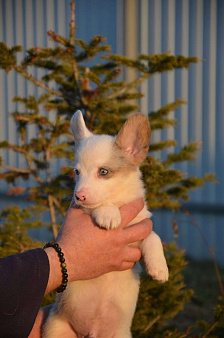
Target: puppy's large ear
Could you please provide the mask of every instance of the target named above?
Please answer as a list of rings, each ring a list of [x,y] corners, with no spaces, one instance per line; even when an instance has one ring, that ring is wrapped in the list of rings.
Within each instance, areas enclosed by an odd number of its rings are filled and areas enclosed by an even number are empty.
[[[77,110],[72,117],[70,124],[71,129],[74,136],[75,142],[75,147],[77,147],[83,139],[84,139],[91,136],[92,134],[87,128],[85,124],[85,123],[82,112],[79,110]]]
[[[115,140],[115,144],[129,157],[131,162],[135,165],[138,165],[146,158],[150,142],[151,136],[151,130],[149,122],[147,117],[140,113],[138,113],[131,116],[126,122],[121,129],[118,135]]]

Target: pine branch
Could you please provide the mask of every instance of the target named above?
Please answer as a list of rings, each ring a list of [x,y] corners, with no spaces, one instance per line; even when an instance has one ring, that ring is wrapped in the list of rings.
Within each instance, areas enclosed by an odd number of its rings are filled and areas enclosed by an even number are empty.
[[[3,168],[16,173],[25,174],[31,174],[31,171],[27,169],[23,169],[15,167],[9,166],[3,163],[1,163],[1,167],[3,167]]]
[[[181,55],[178,56],[170,55],[170,53],[163,53],[161,54],[156,54],[158,55],[153,54],[149,55],[141,55],[139,56],[139,60],[149,61],[148,62],[148,67],[147,72],[151,74],[151,75],[158,72],[161,73],[172,70],[176,68],[189,68],[189,66],[192,62],[196,63],[200,61],[197,57],[185,57]]]
[[[43,180],[41,178],[37,173],[37,170],[33,167],[32,163],[32,159],[28,152],[25,153],[25,159],[26,157],[27,164],[30,170],[33,175],[35,180],[42,185],[43,184]]]
[[[195,142],[191,142],[191,143],[183,147],[179,153],[175,154],[169,154],[167,158],[163,163],[164,167],[167,167],[177,162],[186,161],[191,161],[195,159],[196,157],[196,156],[195,152],[199,150],[200,143]]]
[[[142,72],[146,73],[147,71],[147,67],[142,63],[138,60],[134,59],[131,59],[125,56],[115,54],[111,54],[103,57],[103,59],[110,60],[116,62],[116,65],[130,67]]]
[[[62,93],[53,89],[52,89],[44,84],[45,83],[41,82],[31,75],[27,73],[24,69],[25,68],[20,67],[16,65],[13,65],[12,67],[15,71],[19,73],[25,78],[33,83],[39,87],[40,87],[51,93],[53,95],[59,96],[63,96]]]
[[[8,48],[4,42],[0,42],[0,70],[1,68],[9,72],[13,66],[14,65],[16,64],[16,57],[15,53],[22,51],[22,47],[20,46],[15,46],[11,48]]]
[[[146,327],[145,327],[143,331],[145,332],[149,330],[157,321],[161,319],[161,314],[157,315],[154,319],[150,321]]]
[[[6,149],[10,149],[16,152],[18,152],[24,154],[25,154],[26,150],[26,149],[23,148],[23,147],[10,144],[8,141],[2,141],[4,142],[0,142],[0,148]]]
[[[208,336],[210,333],[211,332],[219,325],[219,321],[215,321],[217,322],[214,322],[202,337],[203,338],[209,337]]]
[[[166,141],[161,141],[154,144],[152,144],[150,145],[149,152],[159,151],[163,150],[172,146],[173,147],[175,147],[177,144],[178,143],[174,140],[164,140]]]
[[[176,119],[174,118],[160,118],[162,119],[154,120],[154,121],[150,123],[151,129],[152,131],[157,130],[161,130],[165,129],[169,127],[175,127],[177,123]]]
[[[48,36],[55,42],[59,43],[64,46],[68,48],[72,46],[71,45],[68,39],[65,38],[58,34],[57,34],[54,32],[50,30],[47,33]]]
[[[119,90],[107,96],[108,101],[109,100],[112,100],[119,97],[127,92],[132,89],[140,86],[141,83],[145,81],[148,77],[148,74],[143,74],[142,76],[138,78],[133,81],[126,84],[126,86]]]
[[[150,112],[149,114],[149,118],[150,122],[154,122],[152,121],[157,120],[163,118],[163,117],[168,115],[169,113],[178,109],[180,105],[186,104],[186,101],[180,98],[178,98],[173,102],[168,104],[160,108],[158,111],[154,112]]]

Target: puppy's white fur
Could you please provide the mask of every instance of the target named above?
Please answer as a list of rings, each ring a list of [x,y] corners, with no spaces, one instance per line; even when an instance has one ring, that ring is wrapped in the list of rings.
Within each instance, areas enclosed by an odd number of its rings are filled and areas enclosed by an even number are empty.
[[[144,196],[144,190],[138,165],[146,158],[150,139],[150,128],[147,118],[141,114],[134,114],[124,125],[116,138],[106,135],[93,135],[86,127],[81,112],[77,110],[71,121],[71,128],[74,134],[76,155],[75,159],[76,177],[76,183],[74,195],[77,203],[94,218],[98,225],[107,229],[116,228],[120,223],[121,219],[118,207],[136,199]],[[137,263],[133,269],[121,272],[112,272],[92,280],[71,282],[62,294],[58,296],[44,329],[44,337],[59,338],[63,337],[126,338],[131,337],[130,328],[138,296],[140,267]],[[168,271],[161,242],[158,236],[153,231],[147,238],[138,244],[144,258],[147,272],[156,280],[164,282],[168,279]],[[145,207],[129,225],[136,223],[143,219],[150,217],[151,213]]]

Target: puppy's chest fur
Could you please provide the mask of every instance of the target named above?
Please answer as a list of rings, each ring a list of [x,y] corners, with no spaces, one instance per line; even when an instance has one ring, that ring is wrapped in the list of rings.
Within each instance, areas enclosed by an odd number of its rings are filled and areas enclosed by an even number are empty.
[[[133,316],[139,288],[139,278],[140,266],[136,265],[133,269],[121,272],[111,272],[93,280],[74,282],[70,283],[65,294],[58,299],[58,304],[64,316],[68,318],[75,332],[79,333],[80,335],[101,338],[99,337],[105,338],[114,337],[116,330],[121,324],[121,318],[124,326],[127,320],[124,315],[125,312],[128,319],[129,318]],[[130,319],[129,319],[127,325],[129,329],[130,323]]]

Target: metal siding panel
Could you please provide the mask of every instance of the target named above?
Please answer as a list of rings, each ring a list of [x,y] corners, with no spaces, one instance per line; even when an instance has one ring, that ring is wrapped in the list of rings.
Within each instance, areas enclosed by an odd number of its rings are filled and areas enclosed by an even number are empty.
[[[53,30],[54,32],[55,28],[55,19],[54,15],[52,15],[54,12],[55,5],[54,0],[47,0],[46,3],[46,29],[45,34],[48,32],[46,31]],[[54,47],[54,42],[50,39],[47,36],[47,47],[51,47],[50,48]]]
[[[46,30],[45,34],[49,31],[55,31],[55,26],[56,18],[51,14],[55,13],[55,0],[47,0],[46,5]],[[55,120],[55,116],[56,112],[53,110],[52,110],[48,113],[46,113],[49,119],[49,120],[53,122]],[[47,43],[46,47],[50,48],[54,48],[55,47],[55,43],[47,36]],[[50,80],[48,84],[49,87],[55,87],[54,85],[54,81]]]
[[[224,124],[224,97],[223,93],[224,83],[224,68],[223,64],[224,56],[224,42],[223,38],[224,30],[224,2],[221,0],[217,0],[217,21],[218,25],[217,36],[217,65],[216,72],[217,76],[216,85],[217,90],[216,109],[216,152],[217,156],[216,161],[216,169],[217,179],[219,182],[216,187],[216,203],[224,205],[224,144],[224,134],[223,130]]]
[[[189,5],[189,1],[187,0],[183,0],[182,15],[183,20],[182,21],[182,26],[181,53],[185,56],[189,56]],[[181,107],[181,146],[183,146],[187,144],[188,140],[188,118],[187,105],[185,105]],[[187,101],[188,97],[188,70],[186,69],[182,69],[181,72],[181,98],[182,98]],[[184,164],[184,167],[186,167],[186,164]]]
[[[116,51],[119,55],[120,54],[124,55],[124,0],[117,0],[116,5],[117,3],[117,13],[116,32],[117,39],[116,43]],[[123,79],[123,75],[122,73],[122,77]]]
[[[12,12],[13,24],[12,22],[13,28],[13,45],[17,45],[17,33],[18,33],[16,28],[16,5],[15,0],[13,0],[12,5]],[[14,96],[18,96],[18,77],[16,73],[17,72],[13,72],[14,82]],[[17,168],[19,165],[19,157],[20,157],[18,153],[16,153],[14,154],[16,163],[15,164]],[[19,142],[19,136],[16,128],[15,139],[15,144],[18,144]],[[18,109],[18,104],[16,103],[14,103],[13,112],[17,111]],[[13,123],[14,125],[14,121],[13,119]]]
[[[169,26],[168,9],[168,0],[162,0],[162,20],[161,43],[161,52],[164,53],[168,52],[168,35],[169,31],[168,26]],[[161,74],[161,103],[162,105],[166,105],[168,103],[167,92],[167,84],[168,86],[167,80],[167,76],[168,76],[167,72]],[[166,136],[166,134],[164,130],[162,132],[162,138],[163,140]]]
[[[27,28],[26,30],[26,5],[25,0],[22,0],[22,12],[23,20],[22,24],[23,30],[23,50],[26,51],[27,47],[26,32]],[[28,84],[26,80],[24,78],[24,96],[27,97]]]
[[[3,41],[4,39],[3,35],[4,23],[3,8],[3,3],[4,2],[0,1],[0,19],[1,17],[0,22],[0,41]]]
[[[107,43],[112,46],[112,52],[116,52],[116,38],[117,34],[116,32],[117,28],[116,23],[117,5],[116,1],[109,1],[99,0],[95,1],[83,0],[77,0],[76,3],[76,19],[77,23],[76,24],[78,28],[77,31],[77,37],[88,41],[95,35],[102,35],[107,38]],[[83,13],[85,13],[85,19],[83,19]]]
[[[36,42],[37,46],[45,46],[44,40],[45,40],[46,31],[44,29],[45,24],[44,23],[44,18],[45,18],[43,14],[44,10],[44,1],[42,0],[36,0],[35,3],[35,12],[34,14],[36,18],[35,20],[36,26],[35,25],[36,33]]]
[[[191,216],[184,215],[181,213],[175,213],[165,210],[153,211],[152,220],[154,224],[155,231],[160,236],[162,240],[169,243],[175,241],[181,248],[185,250],[188,257],[190,257],[202,260],[210,260],[211,256],[209,252],[207,244],[213,249],[217,263],[223,265],[224,245],[223,247],[224,230],[223,223],[224,219],[222,214],[204,213],[191,212]],[[171,224],[173,218],[175,218],[178,226],[178,237],[174,237]],[[203,235],[208,243],[206,244],[203,238]]]
[[[180,55],[189,56],[189,0],[176,0],[176,37],[175,54]],[[180,107],[175,114],[178,124],[175,130],[175,138],[178,143],[177,150],[179,151],[181,147],[185,146],[188,142],[188,105],[186,104]],[[185,69],[175,70],[175,98],[181,98],[187,101],[188,99],[188,70]],[[187,172],[187,164],[185,161],[184,163],[176,164],[175,167],[183,172]]]
[[[44,28],[46,24],[45,21],[46,17],[43,15],[44,9],[44,1],[42,0],[35,0],[35,12],[32,14],[36,17],[34,24],[34,31],[36,31],[36,34],[34,42],[34,46],[47,47],[46,42],[46,38],[47,34]],[[47,72],[43,69],[35,69],[35,75],[39,80]],[[39,95],[45,92],[44,89],[37,87],[39,88],[36,87],[35,95]]]
[[[158,54],[162,52],[161,47],[162,41],[161,43],[162,37],[161,31],[162,29],[161,25],[162,19],[162,7],[161,0],[155,0],[154,5],[154,17],[155,15],[154,24],[154,32],[155,36],[154,41],[154,52],[155,54],[159,53]],[[158,110],[161,106],[161,74],[157,74],[153,76],[154,82],[154,90],[153,97],[154,95],[153,106],[153,110]],[[160,132],[158,132],[158,142],[160,139]]]
[[[153,19],[152,17],[152,22],[153,26],[149,25],[149,31],[153,30],[152,31],[154,36],[153,41],[153,45],[151,45],[150,49],[150,53],[157,54],[161,53],[162,35],[161,33],[162,29],[161,23],[162,21],[162,4],[161,0],[153,0],[150,4],[149,9],[152,13]],[[150,111],[155,111],[161,108],[161,74],[156,74],[151,77],[149,89],[151,89],[150,102]],[[161,138],[161,132],[162,131],[158,130],[153,133],[152,138],[152,143],[160,142]],[[156,152],[156,155],[159,156],[159,152]],[[151,8],[151,4],[152,2],[152,6]],[[151,36],[150,34],[149,37]]]
[[[47,0],[43,0],[43,13],[42,11],[43,19],[43,23],[44,39],[44,47],[47,47],[48,38],[47,37],[47,33],[46,35],[47,31]]]
[[[112,0],[105,2],[104,0],[100,0],[99,3],[99,13],[102,8],[104,13],[100,14],[100,18],[104,18],[103,19],[103,26],[101,29],[101,33],[99,33],[107,38],[107,42],[112,46],[112,53],[116,53],[116,42],[117,36],[116,21],[117,5],[116,1]],[[101,20],[98,20],[100,26],[101,24]]]
[[[16,35],[16,44],[22,46],[24,49],[24,45],[23,26],[23,13],[22,2],[21,0],[17,0],[16,2],[15,0],[15,11],[16,15],[15,20],[15,25],[17,34]],[[19,63],[22,59],[24,55],[24,53],[22,52],[17,54],[17,60]],[[19,79],[23,78],[20,76],[19,75],[17,80],[18,82],[18,89],[19,91],[20,87],[21,82],[19,82]]]
[[[66,33],[65,34],[68,39],[69,35],[69,30],[70,28],[68,24],[66,24],[70,22],[71,13],[70,12],[70,0],[65,0],[65,23],[66,21],[65,30]],[[77,17],[77,14],[76,15]]]
[[[148,48],[148,54],[153,54],[154,50],[154,40],[155,34],[154,29],[155,29],[154,25],[155,15],[154,16],[155,9],[155,5],[154,1],[149,1],[148,4],[148,14],[147,12],[148,18],[148,42],[147,40]],[[154,81],[153,77],[150,77],[148,83],[148,112],[150,112],[154,110],[153,104],[154,98]]]
[[[189,142],[200,141],[202,140],[202,86],[203,67],[202,63],[192,64],[189,70],[189,90],[188,103],[189,125],[188,132]],[[190,43],[189,48],[189,56],[196,56],[202,60],[203,58],[203,0],[194,1],[190,0],[189,25],[189,39]],[[197,155],[197,159],[192,166],[191,162],[188,165],[188,171],[190,175],[194,175],[201,176],[202,172],[201,161],[201,154],[200,151]],[[199,202],[201,199],[201,190],[197,190],[190,193],[191,200]]]
[[[1,106],[5,108],[3,122],[2,124],[3,126],[4,139],[8,140],[8,101],[7,82],[7,74],[4,70],[4,72],[1,72],[2,77],[2,81],[5,95],[4,106]],[[2,37],[4,42],[6,43],[6,2],[4,1],[2,1],[2,21],[3,25],[2,29]],[[2,151],[2,155],[6,163],[8,164],[9,160],[9,151]]]
[[[54,0],[54,16],[53,14],[55,21],[55,23],[54,30],[57,34],[58,32],[58,4],[57,0]]]
[[[194,165],[182,164],[181,169],[185,168],[191,175],[201,175],[207,171],[216,171],[219,182],[214,189],[211,184],[201,191],[191,194],[192,201],[218,203],[224,204],[224,180],[223,176],[224,168],[224,140],[223,131],[224,119],[223,114],[224,102],[222,90],[224,79],[223,61],[224,56],[223,35],[224,8],[223,1],[219,0],[210,1],[206,0],[171,0],[142,0],[140,2],[142,19],[141,26],[141,51],[153,53],[170,50],[186,55],[197,55],[200,59],[204,58],[205,62],[190,66],[190,71],[182,70],[175,75],[171,74],[162,77],[161,85],[161,75],[153,76],[147,84],[142,85],[142,89],[148,93],[142,104],[142,111],[148,111],[157,110],[162,104],[172,101],[174,97],[180,96],[189,102],[186,106],[181,107],[179,120],[180,127],[175,136],[182,146],[191,140],[203,140],[203,155],[199,153],[198,158]],[[62,35],[69,32],[68,22],[70,18],[70,0],[63,1],[55,0],[0,0],[1,11],[0,36],[8,45],[22,44],[25,49],[35,45],[46,46],[51,44],[45,32],[50,29],[56,29]],[[124,53],[124,0],[110,1],[96,0],[98,1],[76,0],[77,37],[87,40],[97,33],[108,37],[108,43],[113,45],[113,52]],[[0,82],[3,89],[0,99],[5,112],[0,132],[2,139],[9,137],[11,141],[16,141],[15,127],[12,121],[8,121],[8,112],[14,111],[15,105],[10,101],[15,94],[22,96],[32,93],[39,95],[43,90],[27,83],[21,76],[0,73]],[[161,133],[156,131],[153,138],[153,142],[160,141]],[[41,77],[45,72],[41,70],[35,70],[35,75]],[[9,160],[16,163],[16,157],[11,155]],[[171,138],[174,134],[169,130],[168,134]],[[19,61],[23,54],[18,56]],[[175,93],[173,86],[175,81]]]
[[[154,17],[153,23],[154,41],[153,46],[153,50],[151,53],[157,54],[161,53],[161,31],[162,11],[162,7],[161,0],[154,0],[154,11],[153,15]],[[157,74],[152,77],[154,89],[153,94],[153,101],[152,99],[153,105],[153,111],[158,110],[161,106],[161,74]],[[160,132],[159,130],[156,136],[157,141],[161,140],[160,139]]]
[[[34,34],[35,28],[34,24],[37,22],[33,18],[35,6],[35,1],[26,0],[25,3],[25,29],[26,49],[29,49],[35,46],[37,36]],[[31,82],[30,81],[27,83],[27,87],[25,95],[27,98],[30,94],[36,96],[37,94],[37,89],[35,85]],[[28,138],[30,139],[36,136],[36,128],[33,124],[28,127]],[[36,77],[37,75],[37,70],[33,67],[29,67],[29,72],[32,76]]]
[[[15,3],[16,17],[15,22],[17,34],[16,37],[16,44],[21,45],[23,48],[23,52],[18,55],[17,59],[17,63],[20,63],[23,58],[25,55],[25,51],[27,43],[26,34],[26,19],[27,15],[26,10],[26,5],[25,1],[20,0],[16,0]],[[17,91],[16,95],[22,97],[27,96],[27,91],[28,85],[26,80],[19,74],[15,74],[17,83]],[[23,155],[21,153],[18,158],[18,159],[17,167],[22,168],[26,167],[26,162]],[[29,185],[29,181],[18,180],[17,184],[26,187],[30,186]],[[24,111],[24,104],[20,104],[16,103],[16,108],[20,111]]]
[[[216,66],[216,0],[212,1],[214,2],[206,1],[204,3],[204,48],[203,59],[205,60],[203,66],[203,139],[202,166],[202,173],[215,172],[215,136],[216,102],[216,71],[215,73]],[[206,185],[203,189],[202,200],[207,203],[215,203],[215,185],[211,183]]]
[[[189,1],[187,0],[182,0],[182,5],[183,3],[182,10],[182,25],[181,54],[185,56],[189,56]],[[188,103],[185,105],[181,106],[181,137],[180,141],[181,147],[185,146],[188,142]],[[186,69],[182,69],[181,72],[181,95],[180,97],[184,99],[186,101],[188,101],[188,84],[189,79],[188,70]],[[187,163],[185,162],[186,163],[181,163],[180,167],[183,172],[187,172]]]
[[[169,5],[168,0],[162,0],[162,18],[161,45],[161,52],[164,53],[168,52],[168,44],[169,24],[169,16],[168,18],[169,9],[168,11]],[[167,89],[169,85],[168,82],[168,73],[166,72],[161,74],[161,105],[163,106],[167,104],[168,104],[168,94]],[[167,130],[161,130],[161,140],[163,140],[167,139]],[[165,160],[167,153],[166,151],[160,151],[160,156],[162,160]]]
[[[6,138],[7,140],[6,125],[7,121],[6,108],[6,104],[7,97],[5,91],[6,76],[5,72],[1,71],[0,72],[0,89],[1,87],[0,94],[0,104],[1,102],[0,111],[1,120],[0,127],[0,142],[5,140]],[[0,20],[0,41],[5,41],[4,37],[5,29],[5,7],[3,2],[0,2],[0,16],[3,20]],[[0,183],[0,191],[5,191],[7,188],[7,184],[6,182],[1,180]],[[0,154],[4,159],[6,156],[6,151],[0,150]]]
[[[33,47],[34,39],[33,21],[33,1],[27,0],[25,0],[25,26],[26,24],[25,33],[26,45],[26,49]]]
[[[175,26],[175,55],[179,55],[182,54],[182,44],[183,26],[182,24],[184,20],[183,19],[185,15],[184,14],[182,10],[183,6],[183,2],[182,0],[180,1],[176,1],[176,5]],[[175,117],[177,121],[177,125],[175,129],[175,138],[178,143],[176,148],[175,149],[176,152],[180,150],[182,143],[181,145],[182,129],[182,117],[183,115],[181,107],[175,112]],[[182,96],[182,73],[181,69],[179,69],[175,71],[175,98],[183,97]],[[176,163],[175,168],[177,169],[181,169],[181,165]]]
[[[125,10],[125,42],[126,40],[125,49],[125,56],[126,56],[132,59],[136,59],[138,51],[138,24],[138,6],[137,0],[130,1],[126,0],[125,5],[126,3]],[[135,80],[136,78],[136,71],[133,69],[129,67],[128,66],[125,70],[125,80],[129,83]]]
[[[66,30],[65,28],[68,23],[69,22],[65,22],[65,2],[63,1],[57,0],[56,7],[55,6],[57,13],[57,31],[59,35],[65,36],[66,34]],[[57,159],[57,163],[56,168],[57,172],[59,172],[62,166],[67,164],[65,159]],[[59,138],[58,143],[63,142],[66,140],[66,137],[60,137],[60,140]]]
[[[6,117],[5,110],[5,98],[6,100],[5,93],[5,75],[3,71],[0,71],[0,89],[1,87],[0,94],[0,104],[1,102],[0,111],[1,120],[0,127],[0,141],[2,141],[6,139],[5,126],[5,121]],[[3,31],[4,27],[3,24],[4,20],[0,20],[0,41],[4,41],[4,35]],[[3,18],[3,2],[0,2],[0,17]],[[3,152],[4,151],[1,151],[1,155]]]
[[[162,23],[163,21],[162,30],[162,52],[164,53],[169,52],[173,53],[175,49],[175,1],[162,0]],[[166,73],[162,73],[161,78],[161,85],[162,105],[165,105],[174,101],[174,72],[170,72]],[[161,140],[170,139],[174,139],[174,132],[173,128],[169,128],[165,130],[162,130],[161,135]],[[169,150],[165,150],[161,152],[162,159],[165,159],[169,151],[173,151],[173,146]],[[169,116],[172,118],[174,117],[174,113],[172,111]]]
[[[143,54],[148,54],[148,1],[146,0],[142,0],[140,4],[141,5],[140,10],[141,11],[140,18],[140,53]],[[141,109],[141,113],[148,114],[148,81],[145,81],[145,82],[141,84],[141,91],[144,95],[144,96],[141,101],[140,105]]]
[[[182,15],[183,20],[182,21],[182,36],[181,43],[182,41],[181,49],[181,53],[185,56],[189,56],[189,4],[188,0],[183,0]],[[181,109],[181,146],[183,146],[187,144],[188,140],[188,118],[187,105],[183,105]],[[188,94],[188,70],[182,68],[181,73],[181,97],[185,100],[187,100]]]
[[[12,100],[15,95],[15,75],[12,71],[7,75],[6,84],[6,89],[8,94],[7,101],[6,113],[6,117],[8,117],[7,128],[7,138],[10,143],[15,144],[17,143],[16,128],[12,119],[9,115],[11,113],[15,110],[15,105],[12,101]],[[6,37],[7,45],[12,46],[13,46],[15,41],[14,32],[13,21],[14,23],[13,12],[13,4],[11,0],[6,2],[6,18],[7,18],[5,27],[6,29]],[[12,166],[16,166],[17,164],[17,158],[16,154],[12,152],[8,152],[8,164]]]
[[[45,47],[52,48],[56,47],[54,41],[51,40],[47,34],[48,31],[53,31],[57,33],[58,33],[57,24],[58,20],[57,15],[57,4],[56,0],[47,0],[46,5],[46,29],[45,33],[47,37],[47,46]],[[57,159],[53,159],[52,161],[51,159],[51,175],[53,175],[57,173],[55,172],[59,172],[59,162]],[[43,111],[43,113],[47,115],[47,116],[51,122],[54,122],[57,114],[56,110],[52,110],[48,112]],[[52,88],[55,88],[55,81],[51,80],[50,82],[49,80],[48,86]]]
[[[65,36],[66,34],[66,25],[70,26],[69,25],[69,21],[66,22],[65,19],[65,2],[63,1],[58,0],[57,3],[57,13],[58,21],[57,23],[58,27],[58,31],[60,35]]]
[[[176,52],[175,51],[175,1],[173,0],[169,0],[168,3],[168,33],[167,50],[172,53]],[[168,102],[173,102],[175,99],[175,72],[168,72],[167,77],[167,98]],[[174,139],[174,128],[168,128],[166,133],[168,139]],[[166,152],[166,154],[174,151],[174,147],[170,147]],[[174,112],[170,112],[170,118],[174,118]]]
[[[33,45],[31,46],[36,46],[37,44],[37,22],[39,21],[37,17],[36,18],[37,4],[36,0],[32,0],[32,18],[33,34]]]

